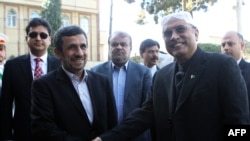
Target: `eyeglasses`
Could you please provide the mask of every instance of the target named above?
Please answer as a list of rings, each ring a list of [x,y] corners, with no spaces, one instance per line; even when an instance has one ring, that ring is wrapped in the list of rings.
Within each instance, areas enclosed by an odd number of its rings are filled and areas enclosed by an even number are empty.
[[[235,43],[230,41],[228,42],[221,43],[221,46],[224,47],[225,47],[226,43],[229,47],[232,47]]]
[[[119,45],[123,47],[127,47],[129,45],[125,42],[116,43],[118,42],[112,42],[111,45],[113,47],[118,47]]]
[[[48,36],[49,35],[43,32],[39,33],[35,32],[32,32],[28,34],[30,38],[36,38],[38,34],[40,34],[38,35],[42,38],[40,39],[46,39]]]
[[[172,30],[168,29],[163,32],[164,37],[170,38],[172,36],[173,32],[174,29],[177,34],[181,34],[185,32],[186,32],[187,28],[187,27],[183,25],[179,25],[177,26],[173,29]]]

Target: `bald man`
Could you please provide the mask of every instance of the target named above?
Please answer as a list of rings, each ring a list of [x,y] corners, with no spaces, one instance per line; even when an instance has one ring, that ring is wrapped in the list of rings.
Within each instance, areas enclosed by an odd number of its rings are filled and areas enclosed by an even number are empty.
[[[246,83],[247,88],[248,92],[248,100],[250,103],[250,63],[244,60],[243,57],[243,51],[245,46],[244,45],[244,41],[243,36],[239,33],[235,31],[229,31],[227,32],[226,32],[222,39],[221,44],[221,51],[222,53],[233,57],[237,62],[241,70],[241,72]],[[249,107],[250,109],[250,105],[249,103]]]

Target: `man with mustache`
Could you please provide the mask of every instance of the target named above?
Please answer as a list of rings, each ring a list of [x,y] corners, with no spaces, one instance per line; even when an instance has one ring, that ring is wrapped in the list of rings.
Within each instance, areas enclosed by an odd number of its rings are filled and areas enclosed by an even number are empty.
[[[158,68],[157,64],[159,60],[159,52],[160,46],[158,42],[154,40],[150,39],[146,39],[141,42],[139,50],[140,50],[140,55],[142,59],[143,64],[149,68],[151,72],[152,76],[156,73],[155,72],[159,70],[159,66]]]
[[[92,68],[93,71],[101,73],[108,77],[113,88],[118,114],[117,118],[119,123],[135,109],[141,107],[146,98],[149,91],[152,83],[152,79],[151,74],[148,68],[144,66],[131,61],[129,59],[132,48],[132,40],[131,36],[127,33],[122,31],[116,31],[110,36],[108,41],[109,47],[109,53],[111,60],[99,65]],[[142,134],[132,141],[150,141],[150,135],[149,130]]]
[[[223,141],[225,134],[228,135],[227,128],[236,125],[244,125],[249,124],[249,110],[246,85],[235,60],[231,57],[217,53],[209,53],[202,50],[198,45],[199,29],[195,26],[190,12],[179,12],[170,14],[163,18],[162,25],[162,29],[163,37],[167,51],[175,57],[175,61],[157,71],[154,76],[150,95],[144,103],[142,107],[135,110],[119,125],[111,130],[97,137],[94,141],[125,141],[137,135],[153,126],[155,135],[154,141]],[[175,74],[182,74],[184,78],[177,83]],[[175,87],[182,83],[179,89]]]

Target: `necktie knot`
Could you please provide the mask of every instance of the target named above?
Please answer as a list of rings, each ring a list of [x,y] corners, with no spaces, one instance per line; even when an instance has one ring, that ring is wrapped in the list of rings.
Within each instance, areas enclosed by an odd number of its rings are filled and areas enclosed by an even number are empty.
[[[35,62],[38,63],[42,61],[42,59],[40,58],[35,58]]]

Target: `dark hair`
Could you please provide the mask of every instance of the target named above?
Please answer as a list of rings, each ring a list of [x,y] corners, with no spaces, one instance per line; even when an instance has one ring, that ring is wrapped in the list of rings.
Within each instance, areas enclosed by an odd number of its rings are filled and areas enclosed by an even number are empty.
[[[59,29],[55,34],[53,41],[54,47],[55,47],[59,50],[62,51],[63,40],[61,39],[65,36],[72,36],[80,34],[83,34],[85,36],[86,40],[87,41],[89,40],[87,40],[87,36],[86,33],[78,26],[72,25],[70,26],[66,26]],[[87,47],[88,45],[88,41],[87,43]]]
[[[26,31],[26,35],[30,34],[29,33],[30,27],[36,27],[41,25],[47,28],[49,35],[51,35],[51,26],[47,20],[40,18],[32,18],[29,22],[25,29]]]
[[[145,39],[145,40],[141,42],[140,47],[140,51],[141,53],[145,52],[146,48],[148,48],[156,45],[160,50],[160,46],[158,42],[154,40],[150,39]]]
[[[121,37],[128,37],[130,41],[130,45],[132,48],[132,38],[128,33],[121,31],[115,31],[115,33],[114,31],[108,39],[108,45],[110,45],[110,39],[116,36]]]
[[[241,39],[243,42],[244,40],[243,35],[238,32],[237,33],[237,34],[240,40]]]

